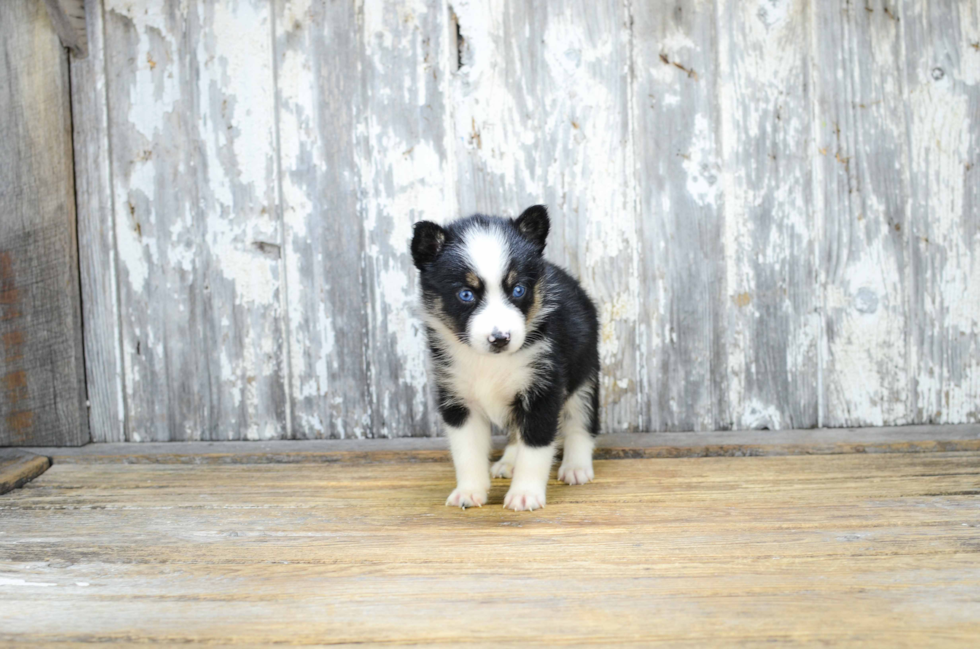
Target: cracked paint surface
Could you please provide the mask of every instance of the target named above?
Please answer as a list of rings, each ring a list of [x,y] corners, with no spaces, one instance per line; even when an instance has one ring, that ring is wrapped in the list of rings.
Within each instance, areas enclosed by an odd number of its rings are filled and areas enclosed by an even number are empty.
[[[442,221],[475,212],[515,215],[530,204],[546,203],[554,221],[546,255],[578,276],[600,307],[604,431],[694,430],[973,422],[980,418],[980,188],[980,124],[980,10],[971,1],[862,6],[785,0],[693,2],[679,11],[652,3],[614,0],[556,5],[467,0],[391,2],[106,0],[104,54],[119,296],[125,436],[128,440],[383,437],[439,434],[427,378],[424,331],[416,313],[416,275],[407,250],[414,221]]]

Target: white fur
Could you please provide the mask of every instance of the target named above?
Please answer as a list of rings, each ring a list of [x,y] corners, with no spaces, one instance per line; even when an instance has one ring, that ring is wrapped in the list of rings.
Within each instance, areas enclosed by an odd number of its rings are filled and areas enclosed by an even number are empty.
[[[499,427],[506,428],[509,423],[510,408],[516,395],[532,384],[550,346],[547,341],[541,341],[510,354],[484,354],[461,342],[438,318],[426,316],[425,321],[439,336],[439,344],[451,360],[443,379],[450,392],[458,396],[467,407],[482,414]]]
[[[555,452],[554,445],[536,448],[530,447],[518,441],[512,482],[504,500],[504,507],[518,511],[531,511],[545,507],[546,501],[546,488]]]
[[[489,469],[490,422],[504,428],[510,425],[510,409],[516,395],[532,386],[550,348],[546,340],[512,354],[484,354],[463,343],[436,317],[426,317],[426,322],[436,331],[442,347],[451,360],[443,378],[451,392],[469,408],[470,414],[462,428],[447,428],[457,476],[457,486],[445,504],[460,507],[481,506],[486,503],[491,471],[494,477],[513,478],[503,506],[518,511],[541,509],[545,506],[547,483],[555,452],[555,445],[542,448],[527,447],[518,439],[507,446],[501,459]],[[563,460],[557,477],[570,485],[584,484],[594,479],[592,460],[594,441],[588,429],[592,392],[596,386],[592,379],[577,390],[565,403],[559,423],[559,441],[564,444]]]
[[[592,460],[594,445],[594,440],[589,431],[588,427],[591,411],[591,399],[595,385],[593,381],[589,381],[581,387],[565,402],[560,422],[561,434],[564,440],[563,460],[558,472],[558,479],[570,485],[586,484],[594,479]]]
[[[489,469],[489,453],[491,446],[491,430],[489,422],[478,413],[472,412],[461,428],[446,427],[457,478],[457,486],[446,501],[446,506],[457,506],[463,508],[484,505],[487,501],[487,494],[490,486]]]
[[[508,269],[510,253],[506,238],[496,229],[475,229],[464,239],[464,249],[472,267],[484,285],[484,295],[475,313],[471,316],[467,325],[467,333],[472,346],[485,353],[495,353],[489,343],[494,330],[510,334],[510,342],[503,353],[513,353],[522,347],[526,334],[526,325],[523,313],[509,300],[503,285]]]
[[[500,478],[511,478],[513,474],[514,464],[516,459],[518,447],[516,442],[512,442],[507,445],[501,458],[491,466],[491,477]]]

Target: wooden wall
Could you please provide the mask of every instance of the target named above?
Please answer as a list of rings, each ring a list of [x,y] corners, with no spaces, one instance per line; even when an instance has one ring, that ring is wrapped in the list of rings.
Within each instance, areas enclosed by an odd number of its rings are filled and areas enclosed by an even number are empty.
[[[90,441],[86,408],[74,192],[72,178],[72,125],[69,92],[68,58],[46,14],[44,3],[37,0],[0,0],[0,446],[17,445],[50,446],[77,445]]]
[[[414,220],[442,220],[477,211],[514,215],[531,203],[547,203],[555,221],[547,255],[580,276],[602,309],[603,429],[617,432],[977,422],[980,413],[980,0],[775,0],[479,2],[473,1],[87,0],[90,57],[72,62],[79,203],[92,433],[99,440],[247,439],[432,435],[439,429],[428,393],[422,332],[413,311],[417,280],[406,249]]]

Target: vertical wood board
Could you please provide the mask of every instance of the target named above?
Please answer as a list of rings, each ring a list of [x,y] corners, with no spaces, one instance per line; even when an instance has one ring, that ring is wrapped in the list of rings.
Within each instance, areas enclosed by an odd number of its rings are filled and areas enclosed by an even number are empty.
[[[40,1],[14,0],[0,4],[0,445],[64,446],[89,442],[86,408],[75,217],[67,56]]]
[[[431,434],[437,425],[426,380],[424,332],[414,313],[416,282],[408,250],[413,222],[424,219],[443,221],[452,208],[448,168],[446,39],[448,14],[444,3],[428,1],[397,5],[373,3],[355,6],[326,4],[281,4],[276,8],[284,221],[286,227],[292,386],[295,397],[294,428],[297,437],[394,436]],[[334,56],[343,64],[323,63]]]
[[[71,58],[70,66],[76,201],[86,378],[89,406],[89,419],[93,442],[125,442],[125,413],[117,275],[117,261],[112,190],[102,1],[86,0],[85,7],[88,27],[88,56],[83,59]]]
[[[640,284],[643,288],[637,340],[640,369],[641,430],[708,430],[731,427],[728,402],[726,348],[727,303],[723,240],[718,234],[725,227],[716,97],[718,80],[714,1],[689,4],[633,3],[632,8],[632,61],[635,86],[632,95],[636,157],[636,189],[639,211]]]
[[[822,388],[821,423],[827,426],[860,426],[908,423],[908,378],[906,253],[908,230],[907,208],[909,196],[908,141],[903,98],[902,30],[899,18],[900,8],[891,0],[878,0],[861,5],[844,2],[812,3],[813,16],[814,133],[814,201],[816,208],[814,235],[818,248],[823,324],[821,335]]]
[[[431,434],[438,429],[439,418],[427,385],[425,330],[417,316],[417,275],[409,251],[413,223],[422,220],[442,221],[454,213],[450,163],[451,130],[448,101],[449,73],[449,11],[442,0],[416,0],[398,3],[365,3],[362,12],[362,55],[361,72],[365,103],[356,130],[360,145],[361,213],[363,217],[367,297],[370,305],[369,329],[372,405],[372,435],[387,437]]]
[[[909,132],[911,199],[909,246],[911,356],[909,369],[912,382],[911,415],[916,422],[933,423],[974,422],[980,419],[980,210],[980,65],[980,3],[949,1],[905,4],[903,18],[905,46],[905,101]]]
[[[280,238],[277,199],[271,8],[263,1],[134,3],[106,0],[106,19],[109,108],[124,373],[128,440],[207,439],[271,439],[285,436],[285,377],[280,298]]]
[[[813,223],[811,176],[812,154],[809,19],[806,2],[799,0],[774,0],[762,2],[721,2],[717,14],[719,58],[719,104],[725,209],[723,239],[727,290],[725,340],[728,369],[728,398],[731,428],[809,428],[817,425],[819,385],[818,346],[820,323]]]
[[[368,361],[368,314],[363,264],[364,235],[362,225],[355,133],[358,107],[362,105],[356,7],[351,3],[302,2],[275,2],[275,58],[283,252],[286,282],[285,316],[289,353],[292,436],[300,438],[367,436],[372,427]]]

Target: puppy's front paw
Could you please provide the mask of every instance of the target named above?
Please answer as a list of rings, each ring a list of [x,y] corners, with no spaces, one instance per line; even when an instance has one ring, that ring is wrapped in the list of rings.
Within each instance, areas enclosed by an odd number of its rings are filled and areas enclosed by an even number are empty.
[[[564,482],[569,485],[582,485],[594,480],[594,472],[591,463],[587,464],[567,464],[563,463],[559,468],[557,476],[559,480]]]
[[[541,509],[545,507],[545,489],[525,487],[518,487],[512,486],[506,495],[504,501],[504,507],[516,511],[533,511],[537,509]]]
[[[453,490],[446,502],[446,506],[458,507],[465,509],[468,507],[480,507],[487,502],[487,490],[476,487],[464,487],[460,486]]]
[[[495,478],[511,478],[513,473],[514,465],[512,461],[506,461],[502,457],[502,459],[494,463],[491,468],[491,475]]]

